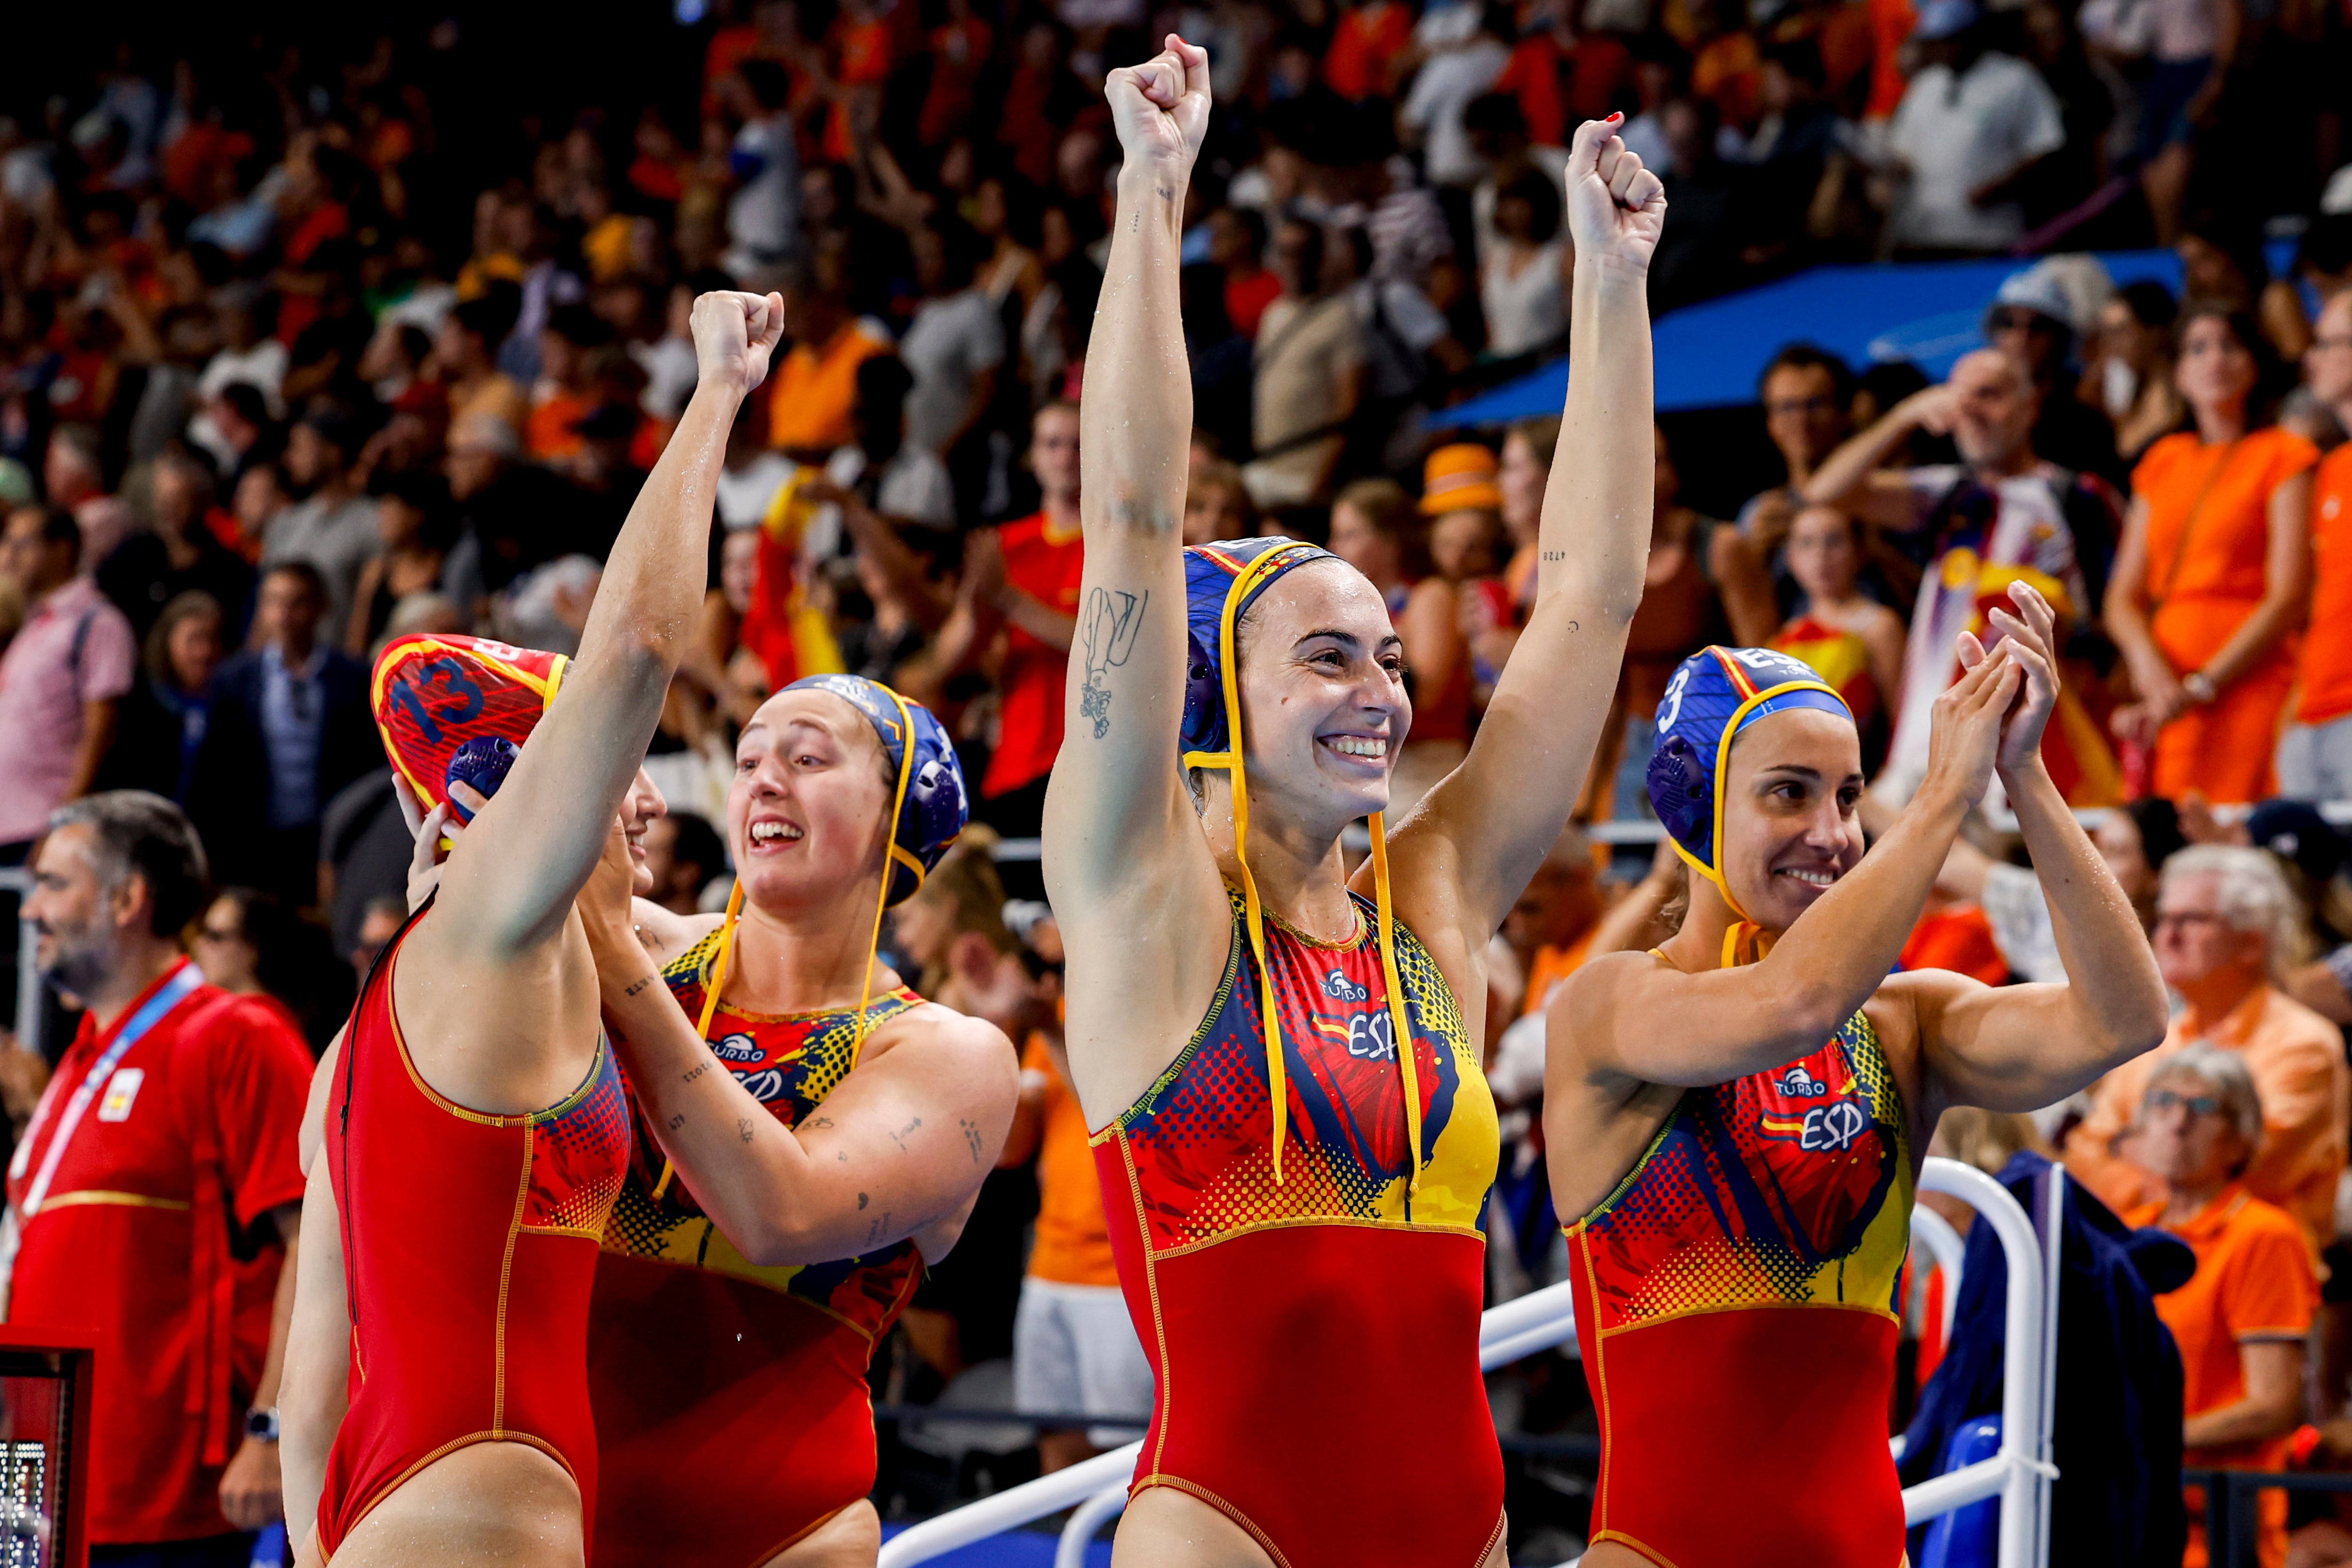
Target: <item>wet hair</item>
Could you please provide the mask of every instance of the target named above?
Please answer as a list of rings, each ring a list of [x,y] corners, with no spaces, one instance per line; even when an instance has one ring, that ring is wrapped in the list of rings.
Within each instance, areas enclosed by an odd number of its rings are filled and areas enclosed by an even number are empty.
[[[175,937],[205,906],[209,866],[196,831],[178,805],[145,789],[116,789],[86,796],[53,810],[47,821],[51,831],[79,824],[91,830],[98,872],[106,891],[116,891],[134,873],[145,883],[150,897],[150,930],[156,936]]]

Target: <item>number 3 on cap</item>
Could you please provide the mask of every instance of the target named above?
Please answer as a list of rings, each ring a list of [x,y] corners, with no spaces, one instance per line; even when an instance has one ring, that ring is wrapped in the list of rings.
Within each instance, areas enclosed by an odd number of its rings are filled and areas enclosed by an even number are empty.
[[[1664,716],[1658,727],[1661,737],[1673,728],[1678,718],[1680,703],[1691,674],[1691,669],[1686,666],[1676,671],[1664,695],[1663,703]]]

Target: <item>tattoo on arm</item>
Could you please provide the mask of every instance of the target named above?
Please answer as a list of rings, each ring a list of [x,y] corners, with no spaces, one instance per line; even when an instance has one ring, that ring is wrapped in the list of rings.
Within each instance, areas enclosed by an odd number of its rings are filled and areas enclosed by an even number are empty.
[[[969,1120],[959,1118],[959,1125],[968,1145],[972,1161],[976,1164],[980,1162],[984,1141],[977,1125]]]
[[[1149,596],[1117,592],[1118,606],[1113,607],[1113,591],[1097,587],[1091,591],[1086,610],[1082,716],[1092,721],[1095,738],[1104,738],[1110,727],[1108,710],[1111,694],[1105,683],[1109,669],[1123,665],[1133,651]]]
[[[669,1120],[667,1124],[669,1129],[675,1131],[682,1126],[685,1119],[682,1113],[673,1115]]]
[[[835,1124],[830,1117],[819,1116],[811,1120],[807,1124],[810,1128],[829,1128]]]
[[[905,1137],[920,1127],[922,1124],[920,1117],[911,1117],[906,1126],[889,1134],[904,1153],[906,1148]]]
[[[868,1207],[869,1199],[869,1194],[861,1191],[857,1196],[857,1208],[862,1211]]]
[[[748,1145],[753,1141],[754,1134],[754,1124],[750,1118],[738,1116],[737,1124],[740,1141]]]
[[[681,1074],[682,1082],[691,1082],[702,1076],[709,1070],[710,1063],[706,1061]]]
[[[633,998],[656,982],[659,977],[657,974],[650,974],[636,980],[625,988],[625,997]]]

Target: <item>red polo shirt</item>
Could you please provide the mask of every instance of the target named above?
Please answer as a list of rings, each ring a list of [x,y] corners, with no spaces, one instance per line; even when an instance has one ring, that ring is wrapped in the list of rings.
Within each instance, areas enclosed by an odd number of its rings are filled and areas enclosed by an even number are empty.
[[[999,739],[980,789],[982,798],[993,798],[1026,785],[1051,771],[1063,738],[1067,653],[1045,643],[1016,626],[1008,626],[1001,681],[1003,692]],[[1045,512],[1003,526],[1000,537],[1006,582],[1057,612],[1075,617],[1078,608],[1083,555],[1081,533],[1075,528],[1066,536],[1052,533]]]
[[[93,1544],[181,1541],[229,1531],[216,1491],[266,1356],[273,1299],[284,1249],[262,1216],[303,1196],[296,1138],[313,1064],[299,1037],[268,1003],[200,985],[130,1047],[73,1130],[39,1209],[24,1226],[7,1309],[10,1322],[85,1329],[96,1336],[88,1517]],[[88,1017],[52,1080],[22,1157],[11,1166],[6,1196],[18,1207],[45,1161],[72,1094],[153,987],[101,1034]]]

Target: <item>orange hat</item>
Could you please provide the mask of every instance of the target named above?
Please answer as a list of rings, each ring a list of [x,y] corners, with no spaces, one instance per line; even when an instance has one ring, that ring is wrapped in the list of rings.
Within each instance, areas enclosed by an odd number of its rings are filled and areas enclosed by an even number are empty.
[[[1484,508],[1500,511],[1502,500],[1497,484],[1497,459],[1490,448],[1473,443],[1457,443],[1438,447],[1428,455],[1424,467],[1424,488],[1419,509],[1425,515],[1434,516],[1456,510]]]

